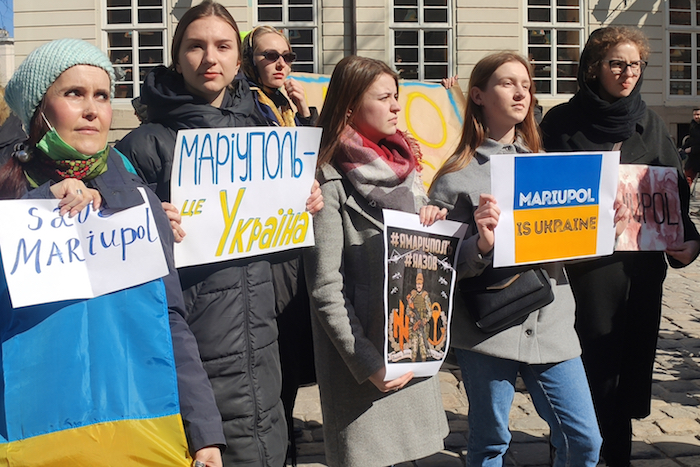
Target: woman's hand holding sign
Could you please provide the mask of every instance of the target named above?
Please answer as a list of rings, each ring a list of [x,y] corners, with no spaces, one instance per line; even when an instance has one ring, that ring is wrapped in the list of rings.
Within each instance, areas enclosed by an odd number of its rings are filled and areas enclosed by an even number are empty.
[[[486,254],[492,250],[494,245],[494,230],[497,225],[501,211],[494,196],[489,194],[481,193],[479,199],[479,205],[474,214],[474,219],[479,235],[477,243],[479,250],[482,254]]]
[[[181,228],[182,218],[178,209],[172,204],[168,202],[162,202],[162,206],[170,222],[171,226],[174,236],[175,243],[179,243],[183,240],[186,235],[186,233],[182,227]]]
[[[92,203],[94,210],[98,210],[101,204],[101,196],[97,190],[87,188],[85,184],[80,180],[70,178],[66,178],[57,183],[53,184],[50,188],[51,192],[56,199],[60,199],[59,205],[60,209],[60,215],[62,216],[68,213],[71,218],[75,216],[80,212],[88,205]]]
[[[386,367],[382,367],[382,368],[370,376],[369,379],[381,392],[386,393],[392,391],[397,391],[405,386],[414,377],[414,372],[410,371],[395,379],[388,381],[384,381],[386,374]]]
[[[318,181],[314,179],[312,186],[310,195],[306,202],[306,209],[309,213],[313,215],[320,211],[323,207],[323,200],[322,191],[320,185]]]
[[[623,197],[622,192],[618,190],[613,206],[615,210],[614,220],[615,226],[615,238],[619,237],[626,229],[629,223],[632,218],[632,212],[630,208],[623,202]]]
[[[426,205],[421,208],[419,213],[420,221],[421,225],[426,226],[430,226],[438,220],[445,220],[448,212],[447,209],[432,205]]]
[[[697,257],[700,250],[700,243],[696,240],[690,240],[686,241],[679,246],[675,248],[669,248],[664,252],[683,264],[686,265],[693,261]]]

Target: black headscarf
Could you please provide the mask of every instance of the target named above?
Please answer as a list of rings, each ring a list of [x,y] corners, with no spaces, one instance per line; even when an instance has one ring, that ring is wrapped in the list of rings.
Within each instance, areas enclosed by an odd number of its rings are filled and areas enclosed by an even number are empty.
[[[612,103],[606,101],[599,96],[598,81],[587,84],[585,76],[592,59],[589,45],[593,39],[604,33],[609,28],[599,28],[591,34],[582,53],[578,73],[578,80],[579,90],[570,101],[571,108],[579,115],[582,132],[593,142],[620,142],[629,138],[636,131],[636,125],[646,113],[646,105],[640,95],[643,78],[643,73],[629,96],[623,97]]]

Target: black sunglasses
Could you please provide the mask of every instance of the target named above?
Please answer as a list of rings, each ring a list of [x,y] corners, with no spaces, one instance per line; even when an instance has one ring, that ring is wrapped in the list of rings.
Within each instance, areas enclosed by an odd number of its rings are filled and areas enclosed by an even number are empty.
[[[267,60],[271,62],[276,62],[281,56],[288,65],[292,63],[297,59],[297,54],[293,52],[289,52],[282,54],[276,51],[266,51],[258,54],[263,57]]]

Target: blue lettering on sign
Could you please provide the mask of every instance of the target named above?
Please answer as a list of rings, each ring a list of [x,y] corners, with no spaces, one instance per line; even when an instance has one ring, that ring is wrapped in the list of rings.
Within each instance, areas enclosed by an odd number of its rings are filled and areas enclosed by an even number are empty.
[[[33,245],[26,238],[20,238],[17,245],[15,259],[10,275],[14,275],[20,266],[24,265],[33,264],[34,271],[39,275],[42,271],[42,265],[48,267],[59,263],[62,264],[85,261],[80,254],[81,238],[69,238],[64,245],[54,242],[47,247],[49,240],[45,242],[42,250],[42,239],[36,239]],[[91,256],[97,255],[101,252],[114,248],[119,248],[121,255],[121,260],[126,261],[129,246],[139,241],[145,241],[152,243],[158,241],[157,228],[151,223],[150,208],[145,207],[145,223],[135,226],[124,226],[99,232],[89,231],[85,238],[87,245],[87,253]],[[43,224],[43,220],[36,213],[36,208],[30,208],[27,213],[38,221],[35,225],[27,225],[28,230],[34,231],[39,229]],[[62,216],[57,216],[50,223],[55,229],[69,224],[59,221]]]
[[[546,208],[565,206],[598,205],[599,186],[603,159],[602,154],[586,154],[584,155],[538,156],[523,156],[515,158],[515,189],[514,210],[523,209]]]
[[[297,152],[298,131],[294,129],[281,128],[266,132],[260,131],[250,131],[242,133],[233,131],[229,133],[214,131],[201,135],[188,136],[187,132],[183,134],[179,154],[175,154],[180,164],[176,179],[179,186],[208,184],[215,185],[234,182],[237,178],[241,182],[252,181],[256,176],[262,180],[274,180],[286,177],[297,178],[301,177],[305,163]],[[183,172],[192,174],[190,180],[183,180]],[[316,152],[304,152],[302,156],[314,156]]]

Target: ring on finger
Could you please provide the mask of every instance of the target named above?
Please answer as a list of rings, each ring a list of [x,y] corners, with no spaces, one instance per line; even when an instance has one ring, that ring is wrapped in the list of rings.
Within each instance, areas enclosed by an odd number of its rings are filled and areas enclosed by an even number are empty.
[[[76,192],[79,196],[80,195],[82,194],[82,190],[81,189],[77,189]]]

